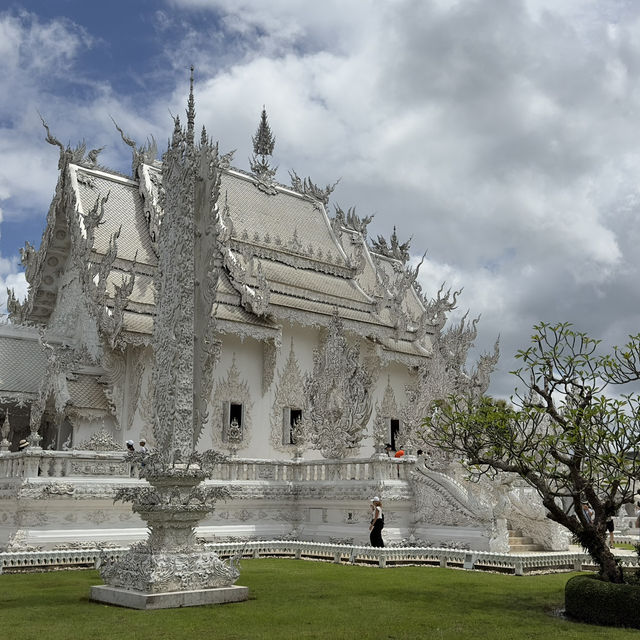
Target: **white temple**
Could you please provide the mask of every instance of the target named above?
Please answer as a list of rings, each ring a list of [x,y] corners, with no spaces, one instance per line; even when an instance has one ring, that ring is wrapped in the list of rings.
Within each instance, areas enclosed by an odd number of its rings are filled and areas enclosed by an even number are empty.
[[[153,321],[166,323],[168,340],[184,339],[170,328],[181,313],[181,295],[159,315],[154,303],[159,269],[157,240],[165,206],[187,207],[209,223],[195,234],[210,243],[208,263],[196,265],[198,285],[213,292],[214,333],[196,332],[195,348],[203,363],[196,371],[194,395],[204,399],[197,408],[197,449],[226,453],[208,484],[227,488],[231,494],[197,529],[201,539],[283,538],[363,542],[368,539],[369,498],[380,495],[385,509],[385,541],[506,551],[511,528],[551,549],[565,548],[567,538],[547,519],[531,490],[515,482],[469,484],[459,464],[432,450],[418,456],[420,426],[432,400],[456,391],[484,393],[499,353],[483,356],[471,371],[466,368],[467,353],[476,335],[476,322],[443,328],[457,297],[439,290],[435,299],[426,296],[417,283],[418,267],[410,266],[408,243],[399,243],[395,230],[389,241],[367,239],[367,219],[335,206],[333,218],[327,213],[331,187],[321,188],[293,173],[290,187],[277,182],[269,160],[275,144],[263,110],[249,172],[232,167],[230,155],[219,157],[220,184],[207,184],[207,166],[196,168],[203,187],[192,198],[183,188],[183,177],[169,162],[158,160],[154,143],[140,147],[121,133],[134,152],[131,177],[99,166],[98,151],[64,147],[47,131],[47,141],[59,147],[59,178],[39,250],[27,245],[21,256],[30,288],[24,304],[9,296],[10,323],[0,327],[0,550],[127,544],[146,536],[145,525],[127,504],[112,503],[117,490],[143,485],[135,465],[125,458],[125,441],[144,439],[152,450],[158,441],[150,407],[159,383],[151,374]],[[180,383],[179,365],[168,365],[163,390]],[[388,458],[383,449],[387,441],[406,450],[404,458]],[[189,130],[193,136],[193,95],[188,110]],[[202,154],[182,160],[202,163]],[[181,411],[167,402],[167,411]]]

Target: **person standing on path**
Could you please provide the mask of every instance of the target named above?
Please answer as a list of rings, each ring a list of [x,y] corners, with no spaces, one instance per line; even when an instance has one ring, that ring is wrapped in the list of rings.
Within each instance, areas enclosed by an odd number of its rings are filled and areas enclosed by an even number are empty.
[[[375,496],[371,501],[372,505],[372,517],[369,530],[370,532],[370,541],[372,546],[382,548],[385,546],[382,538],[382,530],[384,526],[384,515],[382,509],[382,504],[379,497]]]

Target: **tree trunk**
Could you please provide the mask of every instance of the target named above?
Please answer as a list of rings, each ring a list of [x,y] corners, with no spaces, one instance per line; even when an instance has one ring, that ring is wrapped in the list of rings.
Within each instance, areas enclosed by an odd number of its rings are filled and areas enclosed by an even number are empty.
[[[618,564],[614,555],[608,546],[604,537],[598,534],[596,527],[585,527],[578,537],[580,542],[600,568],[600,575],[603,580],[614,583],[623,583],[623,578],[622,568]]]

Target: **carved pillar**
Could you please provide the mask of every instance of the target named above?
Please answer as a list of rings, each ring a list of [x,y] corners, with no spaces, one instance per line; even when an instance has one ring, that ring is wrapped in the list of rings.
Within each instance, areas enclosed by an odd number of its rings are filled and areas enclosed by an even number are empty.
[[[30,433],[27,439],[29,442],[29,448],[40,449],[40,443],[42,439],[38,432],[45,407],[43,402],[35,401],[37,402],[32,403],[30,409]]]
[[[154,394],[153,411],[156,451],[150,454],[129,454],[130,461],[144,463],[141,474],[151,485],[140,489],[122,489],[115,498],[133,502],[133,508],[148,524],[150,535],[144,543],[135,546],[115,562],[105,564],[101,573],[108,586],[92,588],[92,599],[133,607],[140,598],[147,605],[155,594],[164,594],[159,608],[244,600],[249,596],[246,588],[232,586],[239,575],[238,569],[221,561],[216,554],[196,545],[194,530],[199,521],[213,510],[214,501],[229,492],[203,486],[202,481],[211,474],[218,455],[211,451],[200,454],[194,451],[207,416],[207,406],[212,384],[212,370],[218,354],[213,308],[218,277],[216,227],[220,181],[220,167],[217,148],[204,133],[198,146],[194,142],[195,109],[192,90],[189,99],[187,128],[183,131],[177,118],[171,143],[163,159],[164,213],[158,239],[158,265],[155,278],[156,302],[152,341],[154,352],[153,383]],[[211,589],[225,587],[225,592],[209,600]],[[124,599],[120,590],[124,588],[128,593]]]
[[[8,452],[10,444],[10,442],[8,439],[11,427],[9,419],[9,412],[7,407],[5,412],[5,416],[2,425],[0,429],[0,436],[3,438],[0,442],[0,452]]]

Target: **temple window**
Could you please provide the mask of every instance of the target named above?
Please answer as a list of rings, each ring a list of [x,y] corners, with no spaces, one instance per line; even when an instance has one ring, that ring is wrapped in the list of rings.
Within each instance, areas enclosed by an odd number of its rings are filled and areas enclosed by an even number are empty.
[[[400,429],[400,423],[399,419],[394,418],[390,418],[390,443],[393,449],[396,450],[398,444],[396,440]]]
[[[285,407],[283,410],[283,444],[288,445],[295,444],[295,439],[294,428],[302,418],[302,409],[291,407]]]
[[[223,437],[223,441],[230,442],[237,442],[242,440],[242,430],[244,414],[243,405],[242,403],[232,402],[223,402],[224,419],[223,423],[224,427]]]

